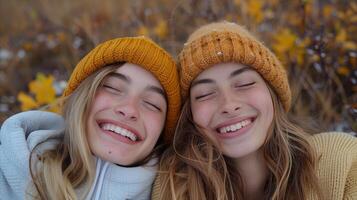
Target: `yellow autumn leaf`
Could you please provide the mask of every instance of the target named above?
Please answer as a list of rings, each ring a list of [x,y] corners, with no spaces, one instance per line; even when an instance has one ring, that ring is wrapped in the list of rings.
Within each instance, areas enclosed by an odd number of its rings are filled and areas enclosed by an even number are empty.
[[[357,48],[357,46],[355,42],[351,41],[347,41],[343,43],[343,47],[347,50],[356,50]]]
[[[337,69],[337,73],[341,75],[346,76],[350,73],[350,69],[349,68],[345,66],[342,66]]]
[[[40,73],[36,75],[36,80],[30,82],[29,85],[30,93],[31,91],[34,95],[35,93],[35,98],[38,104],[45,104],[52,103],[56,98],[56,94],[55,90],[53,86],[54,77],[51,75],[50,75],[46,77],[44,74]]]
[[[287,51],[295,46],[295,42],[297,38],[297,36],[288,29],[285,28],[274,35],[273,39],[275,42],[272,46],[273,50],[278,53],[282,53],[287,52]]]
[[[333,6],[331,5],[325,5],[323,8],[323,14],[324,18],[326,18],[330,17],[333,12]]]
[[[24,111],[36,108],[40,105],[31,97],[32,96],[27,95],[23,92],[20,92],[17,97],[17,98],[21,105],[21,110]]]
[[[235,17],[234,15],[230,14],[226,14],[224,17],[225,20],[228,21],[233,21]]]
[[[290,53],[290,56],[292,56],[296,55],[296,60],[298,65],[302,66],[304,62],[304,58],[306,53],[306,47],[310,45],[311,41],[310,38],[306,37],[302,40],[298,41],[295,48],[294,47]]]
[[[317,62],[321,59],[320,58],[317,54],[315,54],[311,56],[310,59],[312,62]]]
[[[145,26],[143,25],[139,27],[137,31],[137,35],[139,35],[148,36],[149,34],[149,29]]]
[[[29,42],[26,42],[23,44],[23,48],[27,51],[31,51],[33,48],[33,44]]]
[[[164,39],[168,34],[168,29],[167,22],[163,20],[160,20],[159,22],[154,29],[154,33],[161,39]]]
[[[336,41],[342,43],[345,41],[346,41],[347,37],[347,34],[345,29],[341,29],[338,33],[336,37]]]
[[[65,42],[66,38],[66,36],[64,32],[60,32],[58,33],[57,34],[57,38],[58,38],[60,42]]]
[[[48,111],[56,113],[60,113],[61,109],[60,111],[60,105],[57,103],[56,103],[49,105],[49,107],[47,109]]]
[[[305,1],[304,4],[305,6],[304,7],[305,15],[308,16],[312,16],[313,11],[314,9],[311,1]]]
[[[256,23],[258,23],[262,22],[264,17],[262,7],[263,9],[263,2],[260,0],[252,0],[248,1],[248,14],[253,18]]]
[[[303,47],[298,47],[295,49],[292,50],[294,51],[291,51],[290,55],[291,57],[295,56],[296,61],[298,65],[299,65],[303,64],[304,60],[305,50]]]
[[[295,61],[298,65],[302,65],[304,61],[305,51],[306,45],[307,47],[310,42],[310,38],[305,38],[302,40],[298,40],[298,36],[295,34],[289,29],[283,29],[279,31],[273,37],[274,44],[273,42],[272,48],[277,55],[282,61],[285,64],[288,60]]]

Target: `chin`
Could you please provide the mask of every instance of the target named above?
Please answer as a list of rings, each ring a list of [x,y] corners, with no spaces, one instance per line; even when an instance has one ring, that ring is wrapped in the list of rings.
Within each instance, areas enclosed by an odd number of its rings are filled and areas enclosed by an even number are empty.
[[[105,159],[108,161],[118,165],[124,166],[128,166],[133,164],[137,161],[133,160],[120,159],[108,158],[110,159]]]
[[[238,159],[243,158],[249,155],[251,155],[258,151],[259,150],[251,149],[252,150],[246,149],[223,149],[223,154],[228,157],[235,159]]]

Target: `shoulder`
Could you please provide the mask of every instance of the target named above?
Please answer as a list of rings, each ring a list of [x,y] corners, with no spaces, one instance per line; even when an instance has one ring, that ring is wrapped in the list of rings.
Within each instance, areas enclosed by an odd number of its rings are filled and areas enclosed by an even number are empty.
[[[60,115],[54,113],[42,111],[29,111],[16,114],[7,119],[3,124],[0,130],[0,141],[2,148],[25,148],[21,150],[27,149],[29,147],[31,150],[37,144],[50,138],[56,137],[59,135],[61,135],[65,127],[65,123],[63,119]]]
[[[54,113],[39,111],[30,111],[24,112],[12,116],[5,121],[2,125],[0,132],[0,191],[6,191],[5,193],[9,195],[9,198],[5,197],[7,199],[20,199],[24,197],[28,181],[30,176],[29,171],[29,160],[31,151],[37,144],[42,143],[44,144],[43,148],[52,147],[55,145],[59,138],[63,136],[64,122],[62,117]]]
[[[353,156],[357,156],[357,138],[349,134],[340,132],[324,132],[326,133],[322,133],[314,135],[309,138],[309,142],[310,142],[314,150],[319,154],[327,154],[334,155],[345,154]]]
[[[333,199],[339,199],[351,197],[351,200],[357,196],[357,138],[349,134],[338,132],[329,132],[327,133],[321,133],[310,137],[309,141],[316,153],[317,159],[317,166],[316,170],[322,192]]]
[[[14,128],[23,127],[37,130],[37,129],[41,128],[46,129],[55,129],[63,126],[64,125],[64,121],[62,117],[58,114],[44,111],[25,111],[27,112],[22,112],[14,115],[8,118],[3,124],[1,128],[1,130],[6,129],[10,129]]]

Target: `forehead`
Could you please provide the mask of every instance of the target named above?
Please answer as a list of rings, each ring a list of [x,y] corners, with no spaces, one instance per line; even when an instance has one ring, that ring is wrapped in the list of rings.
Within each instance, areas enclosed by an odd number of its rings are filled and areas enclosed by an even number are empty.
[[[242,64],[236,63],[218,63],[220,64],[216,64],[205,70],[198,75],[195,80],[204,79],[208,78],[211,79],[218,79],[222,78],[227,79],[233,71],[241,69],[247,67],[247,66]]]
[[[147,85],[147,84],[155,86],[162,88],[162,87],[159,81],[151,72],[140,66],[135,64],[130,63],[126,63],[116,69],[115,72],[123,75],[127,77],[130,81],[130,83],[136,84],[140,84]]]

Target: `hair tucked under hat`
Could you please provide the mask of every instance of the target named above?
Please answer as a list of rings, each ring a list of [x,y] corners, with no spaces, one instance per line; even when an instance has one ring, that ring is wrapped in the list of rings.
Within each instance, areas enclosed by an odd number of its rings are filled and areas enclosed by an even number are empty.
[[[171,141],[180,110],[180,90],[176,65],[172,57],[163,49],[149,39],[141,36],[142,37],[126,37],[113,39],[100,44],[86,55],[77,65],[72,73],[67,86],[64,91],[63,95],[64,97],[70,95],[79,85],[86,78],[96,71],[108,65],[120,62],[126,62],[136,64],[151,72],[159,81],[166,93],[168,102],[168,106],[165,127],[164,137],[166,141]]]
[[[183,49],[179,55],[180,73],[180,78],[181,92],[184,99],[188,96],[188,91],[192,81],[204,70],[216,64],[221,63],[235,62],[249,66],[255,69],[272,87],[277,94],[284,107],[285,111],[289,111],[291,104],[291,94],[286,71],[281,63],[273,53],[242,26],[229,22],[220,22],[218,23],[212,23],[201,27],[191,34]]]

